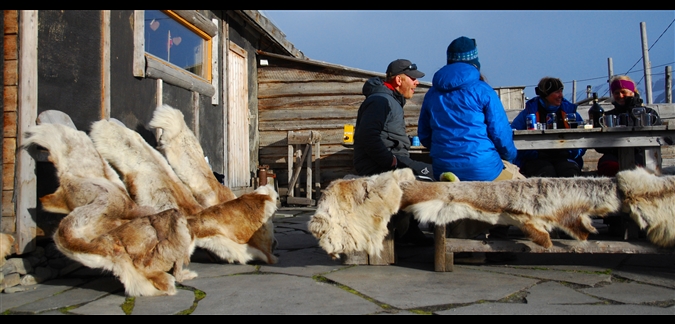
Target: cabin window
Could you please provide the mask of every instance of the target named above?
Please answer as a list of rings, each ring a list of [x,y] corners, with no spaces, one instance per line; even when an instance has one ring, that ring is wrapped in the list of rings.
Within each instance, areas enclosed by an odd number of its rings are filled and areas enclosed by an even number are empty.
[[[210,96],[216,101],[217,71],[218,22],[214,19],[210,20],[194,10],[136,10],[134,14],[134,52],[133,75],[137,77],[141,77],[161,79],[165,82]]]
[[[144,24],[145,48],[145,52],[151,54],[176,66],[181,69],[188,71],[207,80],[211,80],[210,69],[210,46],[211,37],[171,11],[167,10],[145,10]]]

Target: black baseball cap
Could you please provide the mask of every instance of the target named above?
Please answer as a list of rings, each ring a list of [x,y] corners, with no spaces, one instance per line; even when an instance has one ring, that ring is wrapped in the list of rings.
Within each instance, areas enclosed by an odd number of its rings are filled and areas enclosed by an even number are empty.
[[[410,77],[417,79],[425,76],[425,74],[417,69],[417,65],[408,60],[404,59],[397,59],[389,64],[386,71],[386,78],[388,79],[393,76],[401,74],[405,74]]]

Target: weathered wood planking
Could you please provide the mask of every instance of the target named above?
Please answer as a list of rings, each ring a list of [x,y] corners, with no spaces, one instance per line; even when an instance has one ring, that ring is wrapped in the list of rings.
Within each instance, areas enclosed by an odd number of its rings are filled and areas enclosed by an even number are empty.
[[[269,165],[275,172],[280,187],[286,187],[289,180],[286,167],[288,162],[287,131],[320,131],[322,135],[320,156],[322,188],[332,181],[350,173],[354,173],[352,163],[352,150],[342,146],[344,124],[355,124],[358,108],[365,98],[362,92],[363,85],[369,78],[380,75],[321,63],[281,58],[273,55],[269,57],[262,54],[260,58],[268,60],[269,66],[258,66],[258,101],[260,142],[259,151],[259,163]],[[408,101],[405,107],[406,124],[411,135],[416,133],[419,110],[428,85],[420,85],[414,98]]]

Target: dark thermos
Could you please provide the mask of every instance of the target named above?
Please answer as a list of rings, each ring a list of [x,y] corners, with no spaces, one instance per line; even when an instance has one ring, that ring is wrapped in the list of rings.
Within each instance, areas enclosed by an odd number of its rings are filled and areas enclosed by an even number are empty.
[[[593,127],[596,128],[601,127],[599,120],[604,114],[604,110],[600,105],[598,102],[598,97],[596,92],[594,92],[593,95],[593,103],[590,109],[588,110],[589,118],[592,122],[593,123]]]

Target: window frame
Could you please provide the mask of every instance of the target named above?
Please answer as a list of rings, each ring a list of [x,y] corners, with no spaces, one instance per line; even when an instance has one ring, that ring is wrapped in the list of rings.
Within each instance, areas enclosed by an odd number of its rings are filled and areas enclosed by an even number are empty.
[[[133,73],[134,77],[161,79],[165,82],[190,90],[198,92],[206,96],[217,98],[216,91],[218,76],[217,70],[218,66],[218,26],[216,21],[210,20],[194,10],[161,10],[167,15],[205,39],[205,64],[207,78],[199,76],[145,51],[145,10],[134,10],[134,46]]]

